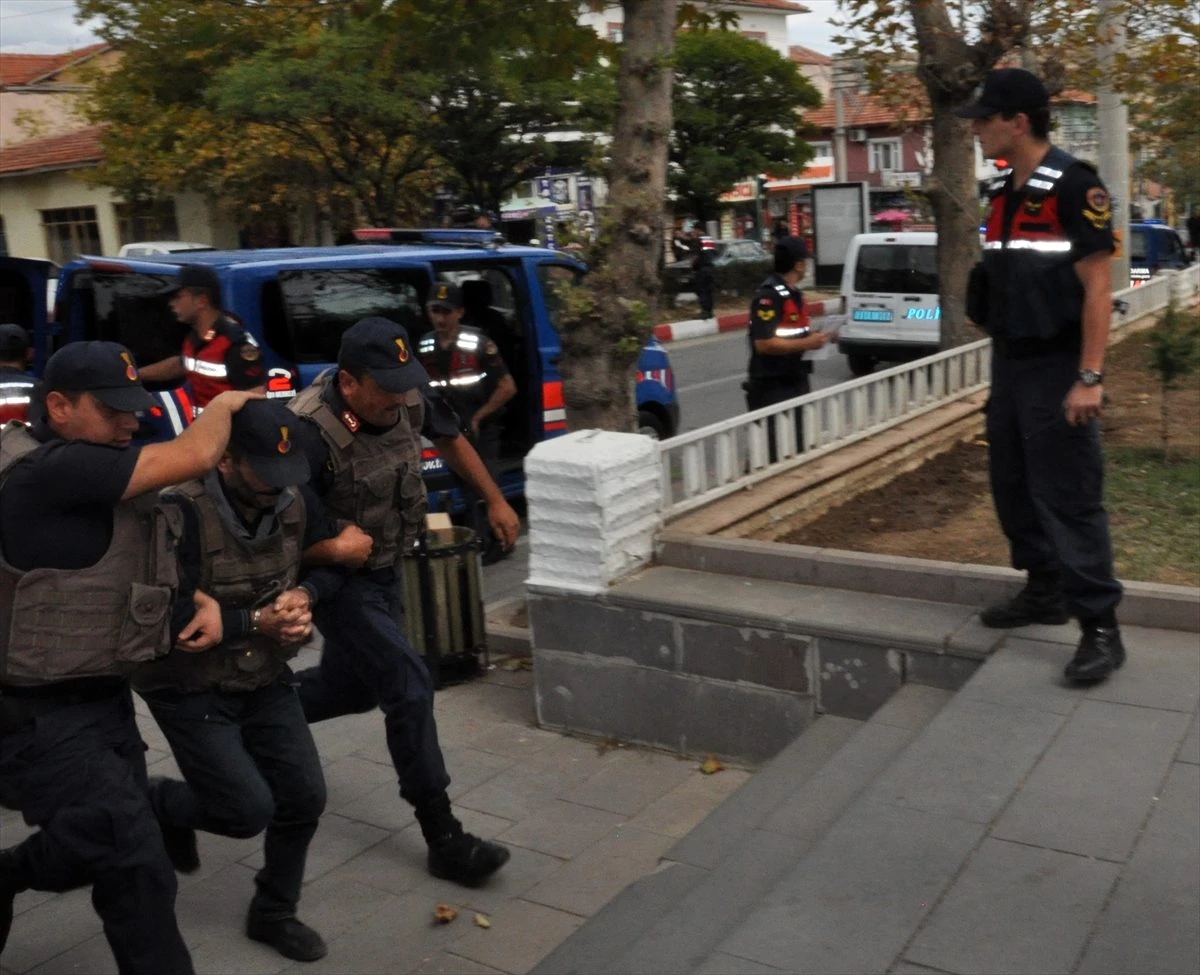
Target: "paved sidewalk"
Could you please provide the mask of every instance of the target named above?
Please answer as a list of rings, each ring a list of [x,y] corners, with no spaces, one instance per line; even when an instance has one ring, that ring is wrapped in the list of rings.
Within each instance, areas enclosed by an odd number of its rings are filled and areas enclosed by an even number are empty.
[[[630,882],[654,870],[662,854],[750,777],[732,768],[711,776],[700,774],[694,761],[545,732],[534,727],[532,672],[495,669],[482,679],[439,692],[436,709],[457,811],[468,829],[511,845],[513,858],[487,886],[471,891],[429,877],[424,866],[424,844],[408,806],[399,799],[379,712],[333,720],[314,727],[327,778],[329,803],[310,853],[301,913],[331,945],[329,955],[318,964],[298,965],[245,938],[241,930],[261,852],[261,839],[237,841],[200,834],[201,871],[180,881],[178,916],[198,972],[215,974],[288,972],[389,973],[524,973]],[[19,895],[10,943],[0,960],[0,975],[84,973],[103,975],[117,971],[86,890],[56,896],[32,892]],[[140,721],[153,774],[175,774],[165,741],[151,719]],[[0,809],[0,846],[17,842],[29,832],[16,813]],[[461,913],[450,925],[434,925],[433,911],[440,902],[456,907]],[[472,923],[477,911],[492,921],[487,930]],[[316,655],[310,650],[299,659],[302,667]]]

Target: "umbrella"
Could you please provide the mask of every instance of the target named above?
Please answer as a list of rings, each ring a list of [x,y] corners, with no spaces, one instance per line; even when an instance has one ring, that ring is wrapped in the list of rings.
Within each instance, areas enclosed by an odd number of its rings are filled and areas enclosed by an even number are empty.
[[[886,222],[890,223],[897,222],[901,223],[910,221],[912,218],[910,213],[897,209],[887,209],[874,215],[872,219],[878,222]]]

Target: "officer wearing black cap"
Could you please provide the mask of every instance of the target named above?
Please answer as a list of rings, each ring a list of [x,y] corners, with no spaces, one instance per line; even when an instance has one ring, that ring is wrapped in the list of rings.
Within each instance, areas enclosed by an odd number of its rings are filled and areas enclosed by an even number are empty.
[[[417,357],[429,375],[431,385],[440,390],[464,423],[464,430],[493,479],[497,479],[500,457],[500,419],[505,406],[517,393],[517,387],[494,341],[479,329],[463,325],[464,305],[461,289],[451,282],[437,282],[430,294],[425,308],[434,328],[418,340]],[[484,499],[464,485],[475,531],[485,543],[483,559],[486,565],[498,560],[507,552],[491,534]]]
[[[433,710],[433,685],[426,666],[400,630],[395,565],[402,552],[414,545],[426,519],[426,496],[421,474],[421,435],[431,439],[451,468],[486,498],[492,530],[506,547],[515,541],[520,523],[467,439],[459,433],[457,417],[430,385],[404,328],[385,318],[360,319],[342,337],[337,370],[324,373],[290,405],[312,428],[302,440],[310,461],[314,484],[334,517],[358,523],[374,540],[370,558],[334,595],[315,606],[315,620],[326,640],[320,666],[300,673],[300,696],[310,723],[378,706],[384,711],[387,742],[398,776],[401,796],[412,805],[429,848],[428,868],[435,876],[468,884],[482,881],[508,861],[509,850],[465,832],[452,811],[446,790],[450,782],[439,745]],[[316,558],[322,546],[315,546],[308,558]]]
[[[1012,166],[992,186],[981,270],[968,297],[969,312],[993,337],[992,387],[986,416],[993,496],[1001,525],[1009,540],[1014,567],[1028,572],[1027,585],[1015,598],[981,613],[983,625],[1004,628],[1036,623],[1064,623],[1070,615],[1081,621],[1081,641],[1064,674],[1071,681],[1087,685],[1106,679],[1126,658],[1115,615],[1122,589],[1114,577],[1111,540],[1101,494],[1103,467],[1097,419],[1102,405],[1103,366],[1111,312],[1109,259],[1114,250],[1110,197],[1092,167],[1049,143],[1049,95],[1038,77],[1018,68],[990,71],[977,100],[958,112],[969,119],[986,158],[1004,158]]]
[[[212,268],[204,265],[185,265],[176,278],[159,292],[169,298],[171,310],[180,322],[189,326],[191,330],[184,338],[181,355],[148,365],[141,370],[145,382],[161,383],[188,382],[197,415],[220,392],[232,389],[253,389],[266,385],[266,373],[261,350],[250,334],[220,310],[220,280]]]
[[[219,646],[196,653],[186,640],[161,659],[138,665],[131,678],[166,736],[184,780],[152,780],[152,797],[169,849],[198,867],[194,830],[245,839],[266,831],[264,854],[246,924],[247,935],[298,961],[314,961],[327,953],[322,937],[295,917],[308,849],[325,803],[325,786],[318,755],[287,663],[311,634],[312,607],[336,590],[345,576],[338,569],[318,568],[299,581],[302,550],[340,533],[308,486],[309,466],[293,437],[300,420],[280,402],[263,400],[249,403],[234,417],[228,449],[213,472],[162,495],[180,511],[183,528],[178,554],[182,588],[203,590],[220,604],[223,636]]]
[[[26,421],[35,380],[27,371],[32,350],[28,332],[22,327],[14,323],[2,323],[0,327],[0,426],[12,420]]]
[[[170,607],[177,588],[168,522],[157,510],[157,491],[163,487],[199,476],[216,464],[224,452],[232,416],[251,394],[229,393],[215,399],[202,419],[172,442],[135,447],[136,412],[151,405],[128,350],[112,342],[76,342],[61,348],[46,365],[32,428],[10,422],[0,434],[0,805],[20,810],[36,832],[20,844],[0,851],[0,951],[8,939],[14,895],[27,889],[62,891],[88,885],[121,973],[189,973],[193,967],[174,918],[176,879],[149,801],[144,754],[125,677],[131,664],[165,655],[172,641]],[[184,629],[198,647],[212,640],[220,621],[200,613]],[[196,607],[213,608],[198,595]]]
[[[775,243],[773,256],[775,271],[760,286],[751,299],[749,318],[750,355],[745,390],[748,411],[785,401],[810,392],[811,363],[804,360],[804,353],[821,348],[829,341],[830,334],[812,330],[803,295],[797,286],[805,273],[807,247],[800,237],[784,236]],[[773,424],[768,424],[769,456],[773,462],[777,455]],[[797,445],[800,446],[800,425],[797,413]]]

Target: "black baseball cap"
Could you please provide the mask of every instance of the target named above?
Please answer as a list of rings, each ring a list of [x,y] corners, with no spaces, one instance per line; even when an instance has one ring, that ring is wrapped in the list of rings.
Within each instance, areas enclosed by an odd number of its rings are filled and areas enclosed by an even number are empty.
[[[462,292],[459,286],[450,282],[437,282],[431,291],[425,305],[433,307],[445,307],[452,310],[462,308],[463,304]]]
[[[338,362],[340,368],[365,369],[380,387],[389,392],[401,393],[429,383],[428,375],[415,356],[407,330],[401,325],[386,318],[374,316],[359,320],[343,334],[339,351]]]
[[[307,483],[310,477],[310,468],[305,455],[294,439],[300,419],[279,400],[252,400],[245,403],[231,418],[230,446],[239,449],[256,475],[269,487],[280,488]]]
[[[958,117],[967,119],[982,118],[1001,112],[1028,112],[1049,106],[1049,94],[1041,80],[1027,70],[1016,68],[1003,68],[988,72],[976,101],[955,112]]]
[[[797,262],[808,259],[808,249],[804,240],[796,236],[786,236],[778,239],[775,244],[773,255],[774,267],[777,273],[786,273],[792,270]]]
[[[203,265],[183,265],[177,277],[158,291],[158,295],[171,296],[184,289],[190,289],[207,292],[214,303],[219,300],[220,292],[220,281],[215,271],[210,267]]]
[[[0,359],[9,360],[23,360],[31,344],[29,333],[20,325],[13,323],[1,323],[0,328]]]
[[[127,348],[117,343],[104,341],[83,341],[66,344],[48,360],[43,376],[43,386],[46,392],[89,392],[105,405],[122,412],[135,412],[150,408],[154,401],[141,384],[133,357]]]

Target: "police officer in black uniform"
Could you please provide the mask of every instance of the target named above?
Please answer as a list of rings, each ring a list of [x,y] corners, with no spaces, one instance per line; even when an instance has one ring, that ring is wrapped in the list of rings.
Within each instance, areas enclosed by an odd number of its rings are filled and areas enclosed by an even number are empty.
[[[163,499],[180,511],[182,531],[178,554],[182,590],[201,589],[220,603],[223,638],[218,646],[198,654],[185,644],[133,671],[132,681],[166,736],[185,781],[158,778],[151,783],[152,799],[170,849],[175,844],[199,866],[194,844],[194,830],[245,839],[265,831],[264,859],[246,921],[246,934],[297,961],[315,961],[327,953],[321,935],[296,917],[307,852],[325,804],[325,785],[319,758],[287,662],[311,634],[312,606],[339,587],[345,574],[335,568],[317,568],[299,582],[301,552],[311,545],[340,534],[309,487],[309,464],[292,438],[299,419],[279,401],[248,402],[234,418],[229,446],[214,472],[164,493]],[[359,529],[346,529],[367,541]]]
[[[776,242],[773,253],[775,272],[762,283],[751,299],[749,318],[750,355],[747,381],[744,385],[748,410],[754,410],[804,395],[810,391],[811,363],[804,360],[804,353],[821,348],[830,340],[829,334],[811,329],[803,295],[797,286],[805,274],[807,247],[800,237],[784,236]],[[777,457],[773,422],[768,426],[769,454],[772,463]],[[797,445],[802,448],[799,414],[796,415]]]
[[[111,342],[80,342],[66,345],[48,361],[32,430],[12,422],[0,432],[0,768],[0,805],[20,810],[36,832],[16,846],[0,851],[0,951],[8,939],[14,895],[28,889],[60,892],[91,884],[92,899],[121,973],[191,973],[192,965],[174,916],[176,879],[148,798],[144,752],[124,674],[131,663],[165,654],[171,644],[170,607],[176,582],[167,533],[157,529],[157,490],[200,475],[218,462],[228,437],[231,417],[251,393],[229,393],[217,398],[201,420],[171,442],[138,447],[132,443],[137,411],[151,405],[127,349]],[[219,619],[198,615],[179,635],[203,647],[219,638]]]
[[[398,775],[401,797],[411,804],[428,847],[428,869],[436,877],[466,884],[477,884],[502,867],[510,855],[506,848],[466,832],[453,813],[447,791],[450,780],[438,740],[430,672],[400,628],[395,566],[423,530],[427,503],[421,473],[421,436],[429,437],[450,466],[486,496],[493,530],[506,547],[515,541],[520,522],[458,426],[458,416],[431,387],[403,326],[379,316],[360,320],[342,335],[338,369],[322,374],[289,407],[306,420],[298,430],[312,473],[312,483],[334,518],[357,522],[375,542],[368,560],[331,597],[318,602],[313,616],[325,639],[320,665],[298,673],[300,697],[309,723],[380,707],[384,713],[387,744]],[[315,545],[305,554],[311,564],[324,564],[324,550],[332,540]]]
[[[464,305],[460,287],[448,282],[439,282],[434,287],[425,308],[434,328],[418,340],[417,357],[430,377],[430,385],[439,390],[461,418],[465,433],[494,480],[498,479],[501,442],[501,419],[505,406],[517,394],[517,387],[494,341],[480,329],[463,325]],[[471,511],[474,529],[484,544],[483,564],[490,564],[502,558],[510,551],[499,544],[490,529],[485,502],[466,482],[459,479]]]
[[[14,323],[2,323],[0,327],[0,425],[13,420],[26,421],[35,379],[28,372],[31,344],[28,332],[22,327]]]
[[[694,247],[692,283],[700,305],[700,315],[702,319],[710,319],[714,317],[714,303],[715,271],[714,267],[715,243],[712,238],[697,231],[694,238]]]
[[[1036,623],[1064,623],[1070,615],[1079,619],[1083,635],[1064,675],[1074,683],[1089,684],[1106,679],[1126,658],[1114,612],[1123,592],[1113,573],[1112,547],[1102,496],[1103,464],[1097,419],[1102,405],[1103,366],[1111,312],[1110,257],[1114,250],[1110,197],[1092,167],[1049,144],[1049,95],[1039,79],[1025,70],[1009,68],[989,72],[977,101],[957,113],[971,120],[985,157],[1006,159],[1012,167],[992,188],[981,272],[973,274],[967,310],[993,337],[992,383],[987,418],[992,491],[1000,523],[1010,543],[1013,566],[1028,573],[1027,585],[1012,601],[986,609],[980,616],[985,626],[1004,628]]]

